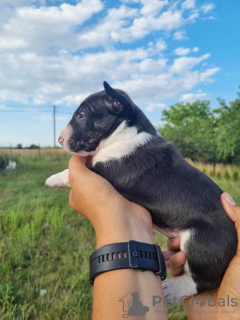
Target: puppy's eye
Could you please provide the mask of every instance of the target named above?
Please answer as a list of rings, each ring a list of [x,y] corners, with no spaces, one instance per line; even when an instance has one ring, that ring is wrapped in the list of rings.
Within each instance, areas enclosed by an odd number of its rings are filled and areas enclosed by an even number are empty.
[[[81,119],[85,117],[85,114],[82,112],[81,112],[77,115],[78,119]]]

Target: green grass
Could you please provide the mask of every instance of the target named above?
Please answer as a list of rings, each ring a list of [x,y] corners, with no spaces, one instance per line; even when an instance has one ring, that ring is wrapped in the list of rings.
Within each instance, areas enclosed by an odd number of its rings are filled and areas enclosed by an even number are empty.
[[[95,249],[95,239],[93,229],[89,222],[72,210],[68,204],[68,189],[49,189],[44,184],[45,179],[50,175],[66,168],[68,161],[68,156],[54,155],[41,157],[19,157],[17,170],[1,173],[0,178],[0,319],[9,320],[17,319],[60,320],[91,319],[92,289],[88,280],[88,272],[89,268],[88,261],[89,254]],[[219,185],[228,192],[240,203],[240,181],[225,181],[219,180]],[[184,309],[180,307],[168,307],[169,319],[174,320],[187,319]],[[166,243],[166,237],[156,233],[157,242],[165,249]],[[41,290],[47,290],[45,295],[40,295]]]

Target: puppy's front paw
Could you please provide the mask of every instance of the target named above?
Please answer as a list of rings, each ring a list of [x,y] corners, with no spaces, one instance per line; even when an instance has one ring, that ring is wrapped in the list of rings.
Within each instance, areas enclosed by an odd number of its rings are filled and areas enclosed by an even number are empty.
[[[51,176],[46,180],[45,184],[50,187],[57,187],[61,188],[66,187],[70,187],[69,178],[68,180],[69,171],[68,169],[64,170],[64,171]]]
[[[50,187],[64,187],[64,186],[58,176],[58,174],[56,174],[51,176],[45,181],[45,184]]]

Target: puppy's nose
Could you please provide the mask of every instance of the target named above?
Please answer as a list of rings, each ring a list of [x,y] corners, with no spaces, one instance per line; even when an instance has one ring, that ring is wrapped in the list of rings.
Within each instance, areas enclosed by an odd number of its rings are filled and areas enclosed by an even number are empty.
[[[58,139],[59,144],[63,145],[64,139],[60,136]]]

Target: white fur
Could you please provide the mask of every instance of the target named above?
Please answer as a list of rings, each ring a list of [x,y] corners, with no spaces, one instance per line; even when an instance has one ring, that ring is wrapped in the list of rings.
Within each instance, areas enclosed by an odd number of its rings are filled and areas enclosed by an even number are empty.
[[[127,127],[126,122],[127,121],[123,121],[111,135],[105,140],[101,141],[99,145],[95,151],[91,152],[79,151],[81,152],[76,153],[81,156],[85,156],[92,155],[93,157],[92,161],[93,167],[98,162],[106,162],[113,159],[119,159],[134,152],[136,148],[147,143],[151,139],[151,135],[145,132],[138,133],[136,127]],[[68,179],[68,171],[64,170],[64,171],[54,175],[50,177],[46,180],[46,185],[53,187],[69,187],[70,185]],[[71,133],[71,128],[68,126],[66,126],[61,133],[61,137],[64,133],[64,139],[63,146],[67,151],[67,142]]]
[[[69,173],[69,169],[67,169],[59,173],[55,174],[51,176],[46,180],[45,184],[50,187],[70,187],[69,178],[68,179]]]
[[[71,152],[68,148],[68,141],[72,134],[72,128],[69,124],[65,126],[62,130],[60,134],[60,136],[63,140],[63,144],[62,145],[66,151]]]
[[[106,139],[101,141],[96,151],[96,155],[92,159],[93,166],[98,162],[106,162],[113,159],[119,159],[128,155],[134,152],[136,148],[147,143],[153,136],[145,132],[138,133],[136,127],[127,127],[126,122],[127,121],[123,121],[111,135]]]
[[[196,284],[193,279],[188,265],[188,264],[187,260],[184,266],[184,274],[181,276],[165,280],[163,283],[163,289],[165,298],[169,298],[170,300],[175,301],[172,299],[176,298],[178,302],[180,298],[184,296],[189,296],[193,295],[197,293],[197,288]],[[181,241],[180,247],[181,251],[185,252],[186,254],[186,246],[188,242],[193,235],[193,231],[191,230],[185,230],[187,231],[183,231],[179,232],[180,237]]]

